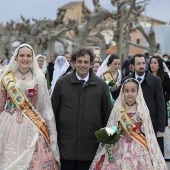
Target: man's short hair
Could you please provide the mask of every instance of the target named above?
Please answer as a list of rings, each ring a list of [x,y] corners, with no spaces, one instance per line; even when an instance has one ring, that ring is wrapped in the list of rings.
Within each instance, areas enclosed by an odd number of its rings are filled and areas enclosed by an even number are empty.
[[[135,54],[131,59],[131,64],[134,65],[135,65],[135,58],[138,58],[136,57],[141,58],[143,57],[145,60],[146,63],[146,57],[142,54]]]
[[[71,58],[74,63],[78,57],[83,56],[87,54],[90,56],[90,62],[93,62],[95,57],[95,55],[91,49],[85,48],[81,48],[77,49],[72,53]]]

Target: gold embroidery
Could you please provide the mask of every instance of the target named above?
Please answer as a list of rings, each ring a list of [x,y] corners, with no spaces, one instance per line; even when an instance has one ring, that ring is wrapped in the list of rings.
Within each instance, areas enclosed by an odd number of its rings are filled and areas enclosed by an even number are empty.
[[[44,120],[37,111],[27,98],[20,88],[16,87],[18,88],[15,87],[16,83],[16,81],[12,72],[8,72],[3,78],[2,81],[5,87],[13,101],[17,106],[23,115],[37,128],[42,135],[46,138],[49,143],[50,141],[50,140],[46,125]]]

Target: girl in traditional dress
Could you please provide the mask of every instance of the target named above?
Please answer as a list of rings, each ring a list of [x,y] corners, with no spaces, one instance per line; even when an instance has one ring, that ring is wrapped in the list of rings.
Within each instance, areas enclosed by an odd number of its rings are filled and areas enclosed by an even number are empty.
[[[0,147],[0,169],[9,170],[58,170],[59,160],[59,153],[57,141],[57,136],[55,120],[50,100],[46,81],[44,76],[37,63],[34,52],[31,46],[27,44],[21,44],[15,51],[12,57],[10,62],[0,77]]]
[[[113,162],[109,161],[108,150],[106,146],[100,145],[99,146],[98,150],[90,168],[90,170],[167,170],[167,166],[161,152],[157,142],[151,121],[150,114],[143,97],[141,87],[138,81],[132,78],[126,80],[123,85],[121,89],[120,94],[114,105],[108,122],[107,127],[115,126],[118,127],[119,131],[124,132],[124,134],[118,141],[115,145],[111,145],[111,153],[113,154],[114,160]]]

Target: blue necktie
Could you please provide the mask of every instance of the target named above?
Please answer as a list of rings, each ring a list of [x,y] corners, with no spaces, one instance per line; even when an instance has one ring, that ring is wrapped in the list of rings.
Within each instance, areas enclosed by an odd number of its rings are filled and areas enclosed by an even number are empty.
[[[142,79],[138,77],[137,80],[140,82]]]
[[[85,83],[85,80],[79,80],[82,85]]]

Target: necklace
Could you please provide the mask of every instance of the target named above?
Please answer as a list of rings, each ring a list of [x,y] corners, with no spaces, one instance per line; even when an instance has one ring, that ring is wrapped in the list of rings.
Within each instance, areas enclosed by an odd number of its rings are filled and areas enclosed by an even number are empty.
[[[25,80],[26,76],[25,75],[30,71],[30,67],[26,72],[22,72],[19,68],[18,71],[22,74],[21,79],[24,80]]]
[[[126,101],[125,103],[130,107],[136,104],[136,100],[133,104],[128,104]]]
[[[109,70],[110,73],[114,81],[117,81],[118,73],[117,71],[115,72],[114,73]]]

